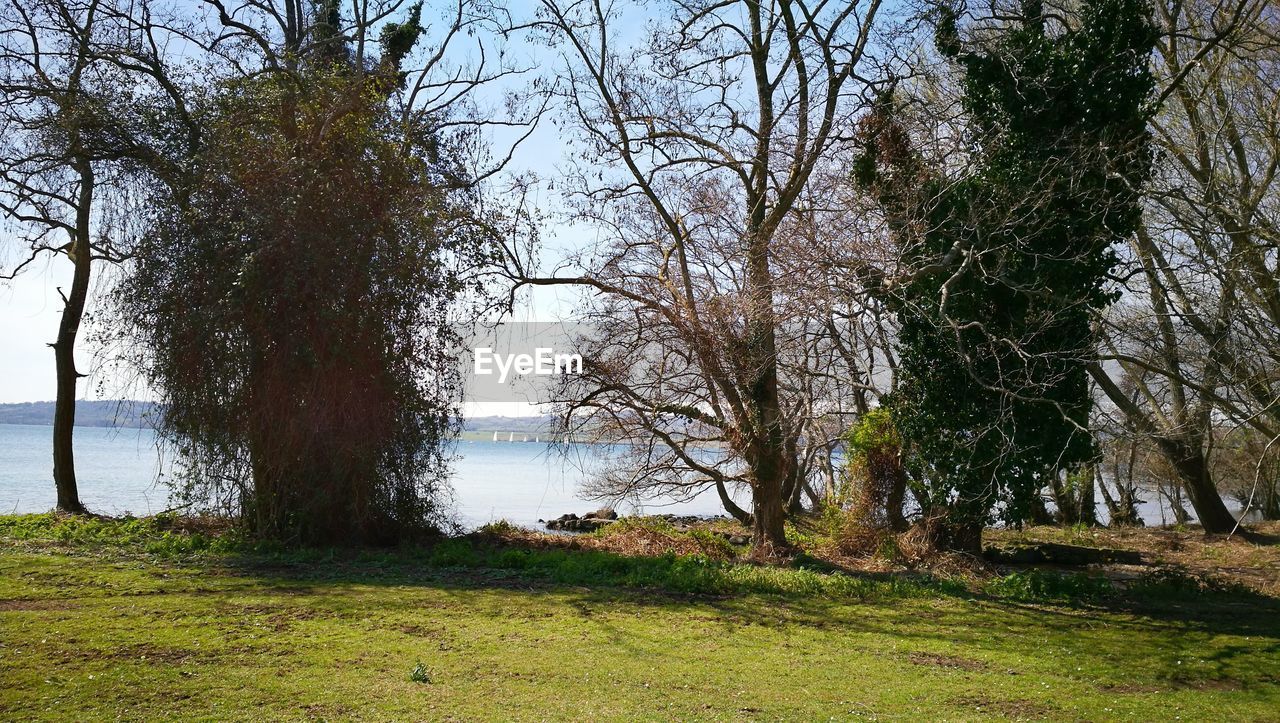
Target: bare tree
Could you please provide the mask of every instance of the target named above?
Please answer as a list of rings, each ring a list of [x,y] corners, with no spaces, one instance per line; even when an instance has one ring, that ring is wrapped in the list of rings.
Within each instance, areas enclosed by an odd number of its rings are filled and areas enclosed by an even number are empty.
[[[1132,241],[1122,274],[1130,294],[1110,319],[1108,355],[1115,365],[1093,369],[1098,385],[1134,429],[1150,437],[1165,456],[1207,532],[1229,532],[1237,524],[1223,502],[1213,476],[1212,449],[1226,420],[1268,441],[1280,435],[1280,281],[1276,251],[1280,244],[1280,19],[1273,4],[1264,0],[1202,0],[1159,6],[1163,31],[1156,66],[1163,79],[1162,106],[1152,125],[1160,152],[1157,174],[1149,195],[1145,226]]]
[[[120,262],[127,248],[121,236],[126,215],[119,206],[124,175],[119,163],[130,154],[120,126],[132,89],[120,66],[103,57],[103,46],[119,44],[127,32],[110,0],[8,0],[0,11],[0,178],[0,209],[14,237],[24,248],[19,259],[3,276],[10,279],[43,256],[65,257],[73,266],[70,288],[58,290],[64,303],[55,341],[51,343],[55,358],[57,392],[53,436],[53,471],[59,510],[76,513],[86,512],[78,494],[72,444],[77,383],[82,374],[76,367],[75,350],[86,306],[95,262]]]
[[[638,5],[543,0],[535,26],[559,52],[563,63],[553,92],[564,103],[567,124],[575,135],[575,165],[565,179],[574,220],[597,230],[602,241],[595,252],[574,258],[572,267],[547,276],[517,268],[518,284],[574,284],[592,292],[591,315],[613,326],[570,413],[588,409],[622,426],[647,429],[664,449],[657,467],[689,472],[715,484],[732,512],[723,484],[738,481],[751,489],[753,542],[758,554],[769,555],[786,547],[783,523],[796,482],[798,448],[809,413],[803,400],[786,395],[783,361],[800,347],[778,301],[792,281],[779,275],[778,245],[816,168],[840,149],[870,83],[865,77],[881,0],[831,4],[788,0],[773,2],[671,2],[649,9],[663,20],[640,28]],[[690,451],[704,437],[723,442],[727,454],[713,466]]]

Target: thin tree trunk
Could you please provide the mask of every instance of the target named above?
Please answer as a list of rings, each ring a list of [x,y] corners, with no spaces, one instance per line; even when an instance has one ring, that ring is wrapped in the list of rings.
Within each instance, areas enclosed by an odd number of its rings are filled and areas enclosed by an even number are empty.
[[[1089,526],[1098,526],[1096,493],[1096,489],[1100,482],[1100,476],[1096,465],[1089,465],[1087,477],[1080,490],[1078,513],[1080,521]]]
[[[1071,501],[1066,494],[1060,472],[1055,472],[1050,478],[1050,489],[1056,509],[1056,517],[1055,522],[1062,524],[1069,525],[1073,524],[1073,517],[1071,505]]]
[[[74,351],[80,325],[82,321],[89,286],[92,257],[90,246],[90,209],[94,191],[94,178],[91,166],[86,162],[77,163],[80,179],[76,225],[76,235],[67,252],[75,267],[70,292],[65,298],[56,341],[51,345],[54,351],[57,384],[53,433],[53,472],[57,495],[57,510],[81,515],[87,512],[79,497],[74,461],[73,439],[77,382],[80,376],[75,365]]]

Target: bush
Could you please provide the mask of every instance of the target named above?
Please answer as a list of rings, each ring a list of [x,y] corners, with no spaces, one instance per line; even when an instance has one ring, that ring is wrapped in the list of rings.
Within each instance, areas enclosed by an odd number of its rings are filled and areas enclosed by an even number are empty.
[[[901,442],[888,409],[879,408],[867,412],[844,436],[849,458],[844,471],[844,496],[849,503],[835,531],[838,547],[847,554],[869,555],[878,553],[893,534],[905,530],[907,525],[902,513],[908,476],[901,462]]]

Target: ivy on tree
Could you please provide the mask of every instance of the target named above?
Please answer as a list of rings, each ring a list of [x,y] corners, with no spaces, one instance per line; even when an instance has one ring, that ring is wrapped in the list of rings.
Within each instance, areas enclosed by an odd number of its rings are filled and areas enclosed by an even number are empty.
[[[997,515],[1014,524],[1024,520],[1045,481],[1091,460],[1096,455],[1087,426],[1091,403],[1085,365],[1096,356],[1092,318],[1115,299],[1106,282],[1116,260],[1112,245],[1134,233],[1140,220],[1140,191],[1150,171],[1147,123],[1153,80],[1146,66],[1156,36],[1145,0],[1085,0],[1071,25],[1046,19],[1039,1],[1027,0],[1020,17],[980,43],[963,42],[954,10],[941,9],[936,25],[936,48],[955,65],[971,135],[972,163],[960,179],[945,179],[916,154],[886,95],[859,128],[865,151],[855,164],[855,179],[875,194],[898,240],[909,273],[901,284],[880,286],[901,325],[899,385],[890,402],[920,500],[928,515],[945,520],[942,544],[971,550],[979,544],[981,528]]]

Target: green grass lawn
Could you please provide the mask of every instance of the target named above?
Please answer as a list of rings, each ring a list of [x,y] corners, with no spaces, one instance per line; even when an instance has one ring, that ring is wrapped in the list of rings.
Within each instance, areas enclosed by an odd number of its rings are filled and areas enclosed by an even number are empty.
[[[770,570],[770,586],[735,566],[715,567],[718,594],[668,592],[633,574],[637,561],[583,562],[567,583],[555,581],[572,556],[541,566],[506,557],[424,553],[283,554],[200,551],[137,540],[118,545],[17,534],[0,522],[0,716],[10,719],[168,718],[251,719],[815,719],[824,718],[1280,719],[1280,604],[1270,598],[1238,593],[1150,595],[1142,599],[1107,598],[1103,607],[1018,601],[932,582],[864,581],[854,586],[804,582],[807,571]],[[601,581],[590,584],[580,572],[595,569]],[[803,581],[792,591],[783,583],[791,574]]]

